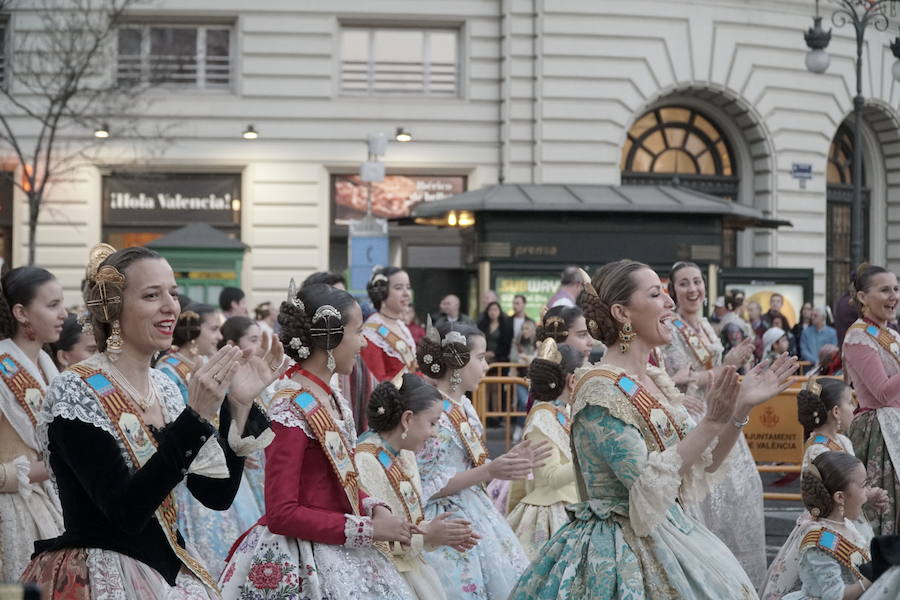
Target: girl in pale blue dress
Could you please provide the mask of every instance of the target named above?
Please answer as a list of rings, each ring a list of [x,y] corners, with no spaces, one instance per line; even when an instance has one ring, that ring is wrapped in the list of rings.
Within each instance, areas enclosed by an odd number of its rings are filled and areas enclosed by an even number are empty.
[[[800,538],[791,537],[790,543],[799,543],[799,573],[802,589],[783,595],[782,600],[869,600],[874,598],[895,600],[900,594],[900,572],[897,568],[890,569],[879,577],[873,585],[863,574],[860,567],[870,561],[869,546],[864,535],[859,532],[854,523],[861,515],[863,504],[867,501],[866,471],[861,461],[851,454],[829,450],[817,456],[810,464],[802,479],[802,495],[804,504],[813,518],[805,524]]]
[[[176,488],[176,496],[179,509],[178,529],[199,555],[213,578],[217,579],[225,567],[225,561],[232,545],[242,533],[251,527],[263,513],[254,494],[246,469],[240,486],[231,507],[225,511],[215,511],[206,507],[195,499],[183,483]],[[222,339],[219,314],[215,308],[209,305],[195,303],[186,307],[179,316],[173,335],[174,348],[157,361],[156,368],[171,378],[178,388],[186,405],[188,398],[188,383],[192,371],[201,365],[205,359],[215,353]]]
[[[734,556],[723,543],[683,508],[696,505],[716,482],[717,472],[733,446],[752,408],[788,386],[797,361],[782,355],[770,368],[756,367],[739,386],[734,367],[722,367],[707,395],[708,410],[702,421],[694,426],[682,403],[683,396],[663,370],[647,365],[652,349],[672,342],[667,321],[673,318],[673,302],[664,292],[657,273],[642,263],[620,261],[603,266],[593,282],[587,279],[582,304],[591,334],[609,347],[600,364],[577,371],[573,405],[572,437],[580,502],[568,507],[573,519],[549,540],[510,596],[514,600],[555,599],[565,600],[638,599],[667,600],[757,600],[756,590]]]
[[[474,390],[487,368],[485,337],[477,329],[459,324],[447,325],[438,332],[429,322],[426,337],[419,344],[417,354],[420,369],[434,381],[443,398],[443,412],[440,418],[437,435],[426,442],[424,449],[417,456],[423,491],[423,498],[427,498],[425,517],[428,521],[445,513],[452,513],[458,519],[468,522],[480,539],[478,545],[464,552],[443,546],[425,554],[426,560],[439,575],[448,600],[505,600],[528,563],[519,541],[504,518],[493,505],[483,485],[492,479],[525,479],[534,466],[539,466],[550,452],[546,447],[535,448],[527,441],[493,461],[489,461],[483,443],[483,429],[472,405],[464,393]]]

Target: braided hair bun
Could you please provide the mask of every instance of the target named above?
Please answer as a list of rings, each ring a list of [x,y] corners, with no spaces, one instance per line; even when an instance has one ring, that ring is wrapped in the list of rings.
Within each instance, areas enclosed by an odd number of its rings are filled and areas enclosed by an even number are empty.
[[[397,267],[387,266],[389,267],[376,267],[373,271],[372,275],[367,285],[367,292],[376,310],[380,310],[382,304],[387,298],[389,294],[389,280],[391,276],[403,270]]]
[[[636,271],[650,268],[647,264],[627,259],[609,263],[600,268],[592,280],[590,286],[586,285],[579,298],[579,304],[584,312],[589,332],[592,337],[599,340],[608,346],[614,345],[619,337],[620,324],[612,317],[611,308],[616,304],[627,305],[637,286],[633,276]]]
[[[827,378],[816,378],[816,383],[822,388],[818,395],[809,389],[804,389],[797,393],[797,410],[798,420],[804,428],[804,435],[807,439],[813,430],[827,423],[831,415],[831,410],[840,404],[847,389],[847,385],[840,380]]]
[[[552,360],[541,358],[533,359],[528,370],[528,378],[530,382],[530,392],[535,401],[553,401],[560,397],[565,389],[566,380],[583,362],[582,356],[577,350],[566,344],[560,344],[557,348],[562,360],[558,363]]]
[[[417,414],[432,407],[434,403],[441,400],[440,392],[435,388],[416,375],[406,373],[402,377],[402,384],[399,390],[392,381],[382,382],[376,386],[370,397],[367,409],[368,426],[374,431],[380,433],[392,431],[400,424],[402,415],[407,411]]]
[[[468,325],[443,323],[436,328],[431,325],[427,334],[419,343],[416,351],[418,363],[421,367],[424,374],[433,379],[440,379],[451,370],[459,370],[466,366],[472,357],[469,348],[469,340],[474,336],[484,336],[481,331]]]
[[[211,305],[193,302],[187,305],[180,314],[176,323],[173,334],[173,345],[181,347],[196,339],[200,336],[202,325],[206,315],[215,313],[216,308]]]
[[[356,304],[356,300],[346,291],[323,284],[312,284],[297,291],[287,300],[281,303],[278,320],[281,329],[279,338],[287,355],[297,362],[305,361],[315,349],[332,350],[338,346],[343,339],[344,332],[343,327],[349,319],[348,309]]]
[[[812,516],[816,518],[827,518],[835,508],[834,494],[841,491],[846,491],[849,487],[853,470],[862,465],[861,461],[853,455],[836,451],[827,451],[814,458],[807,471],[803,474],[801,484],[801,492],[803,503]]]

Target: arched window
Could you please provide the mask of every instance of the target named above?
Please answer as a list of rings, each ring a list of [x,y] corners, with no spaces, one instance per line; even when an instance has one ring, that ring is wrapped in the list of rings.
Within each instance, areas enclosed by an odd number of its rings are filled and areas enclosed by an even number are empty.
[[[826,301],[831,305],[845,293],[848,287],[851,267],[850,249],[852,201],[853,197],[853,170],[854,136],[852,129],[845,122],[838,129],[833,139],[829,150],[826,174],[827,183],[826,252]],[[863,254],[867,256],[869,247],[869,207],[870,191],[865,187],[866,183],[865,164],[863,164]]]
[[[739,183],[734,155],[728,139],[712,120],[692,108],[681,106],[666,106],[649,111],[636,121],[629,131],[623,148],[621,161],[622,183],[628,185],[664,185],[676,182],[680,185],[733,201],[737,198]],[[722,266],[736,266],[737,239],[735,230],[726,228],[723,232],[723,241],[721,262]]]

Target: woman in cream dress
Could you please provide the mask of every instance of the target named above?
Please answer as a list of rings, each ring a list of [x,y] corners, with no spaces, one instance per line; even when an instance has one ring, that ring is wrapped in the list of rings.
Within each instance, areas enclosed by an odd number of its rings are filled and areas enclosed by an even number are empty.
[[[394,514],[408,520],[420,533],[413,534],[411,546],[406,548],[394,543],[392,550],[392,560],[419,600],[444,600],[446,596],[436,571],[425,561],[423,551],[445,545],[461,551],[474,547],[476,540],[468,522],[448,519],[450,513],[441,514],[429,522],[425,520],[421,484],[415,455],[436,432],[441,413],[441,395],[436,389],[415,375],[406,374],[396,377],[395,382],[385,382],[376,387],[371,396],[368,407],[368,421],[372,433],[357,445],[356,459],[363,487],[370,494],[387,503]]]

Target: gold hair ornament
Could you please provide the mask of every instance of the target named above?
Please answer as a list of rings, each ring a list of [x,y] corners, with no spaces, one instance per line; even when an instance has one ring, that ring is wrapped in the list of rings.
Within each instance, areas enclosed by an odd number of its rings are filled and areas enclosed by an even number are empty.
[[[297,296],[298,289],[295,282],[294,278],[291,278],[289,282],[287,297],[288,302],[298,309],[302,312],[305,312],[305,308],[304,304]]]
[[[538,354],[538,358],[558,364],[560,364],[562,360],[562,356],[558,349],[556,341],[553,338],[549,337],[542,342],[541,342]]]
[[[814,395],[818,397],[821,395],[822,389],[821,384],[817,381],[815,377],[811,377],[808,382],[806,387],[807,391]]]
[[[101,265],[111,254],[117,252],[114,247],[105,243],[99,243],[92,248],[89,254],[89,258],[86,268],[86,279],[92,283]]]

